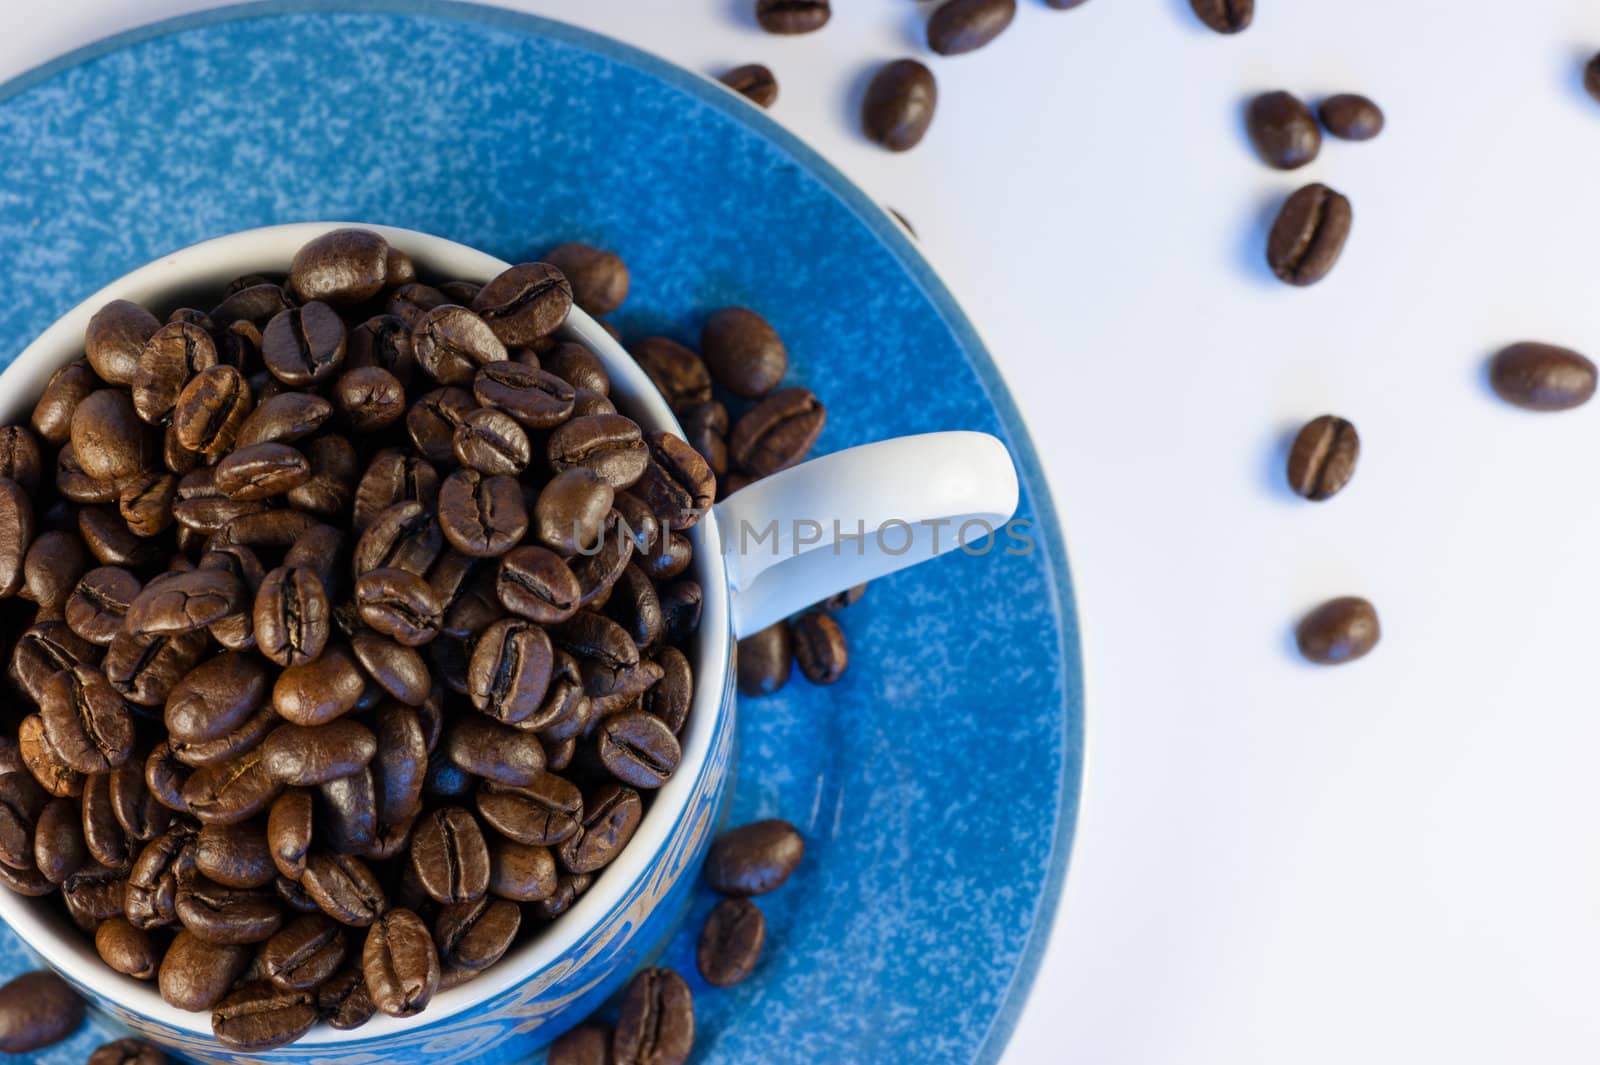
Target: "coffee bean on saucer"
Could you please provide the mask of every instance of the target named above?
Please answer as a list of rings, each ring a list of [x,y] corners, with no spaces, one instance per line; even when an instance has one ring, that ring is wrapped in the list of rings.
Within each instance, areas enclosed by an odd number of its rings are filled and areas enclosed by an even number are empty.
[[[0,987],[0,1053],[25,1054],[58,1043],[73,1033],[82,1021],[85,1007],[83,999],[64,979],[53,971],[39,970],[22,974]]]
[[[835,683],[844,673],[848,665],[848,648],[843,632],[835,619],[823,611],[809,611],[791,623],[795,658],[803,675],[813,684],[824,685]]]
[[[1296,286],[1308,286],[1321,280],[1330,272],[1340,256],[1351,228],[1353,215],[1349,199],[1322,184],[1311,184],[1293,193],[1279,211],[1268,239],[1267,260],[1274,274],[1281,280]]]
[[[1082,5],[1087,0],[1046,0],[1047,5],[1058,10],[1066,10],[1075,8]]]
[[[1348,141],[1366,141],[1374,138],[1382,132],[1385,124],[1385,116],[1377,104],[1367,97],[1356,94],[1337,94],[1324,100],[1319,107],[1319,114],[1323,124],[1331,135]]]
[[[765,942],[765,920],[761,910],[746,898],[727,898],[720,901],[710,913],[703,928],[697,947],[697,966],[703,978],[711,985],[724,988],[736,985],[750,975],[760,957]]]
[[[791,671],[793,656],[792,632],[786,622],[781,621],[737,642],[736,660],[738,689],[743,694],[753,696],[770,694],[782,688],[787,682]]]
[[[821,28],[829,19],[831,12],[829,0],[755,0],[756,17],[761,27],[769,33],[790,35],[811,32]]]
[[[1508,403],[1533,411],[1564,411],[1583,405],[1593,396],[1596,388],[1596,367],[1588,358],[1567,348],[1536,342],[1520,342],[1504,348],[1492,358],[1489,369],[1490,381],[1497,394]]]
[[[123,1038],[101,1045],[90,1054],[85,1065],[166,1065],[168,1059],[165,1053],[152,1044],[133,1038]]]
[[[1254,0],[1189,0],[1195,13],[1206,26],[1220,34],[1232,34],[1240,32],[1249,27],[1254,15]]]
[[[742,398],[758,399],[777,388],[788,368],[787,350],[773,327],[756,312],[740,307],[729,307],[713,312],[706,320],[701,336],[701,348],[705,362],[716,384]]]
[[[747,824],[727,831],[714,840],[706,858],[705,875],[707,883],[721,894],[738,897],[762,895],[781,887],[804,857],[804,840],[794,826],[784,820],[768,819]]]
[[[722,75],[719,79],[722,83],[745,97],[762,108],[770,108],[777,100],[779,87],[776,78],[770,69],[758,62],[733,68]]]
[[[1261,94],[1252,99],[1247,107],[1246,124],[1250,138],[1262,160],[1272,167],[1284,170],[1296,169],[1312,162],[1320,151],[1322,137],[1316,118],[1303,102],[1288,92],[1275,91]]]
[[[613,1065],[684,1065],[693,1049],[695,1033],[695,1023],[692,993],[683,978],[670,968],[648,968],[636,973],[624,991],[612,1043]]]
[[[1586,90],[1598,101],[1600,101],[1600,55],[1596,55],[1587,62],[1584,72],[1584,82]]]
[[[1309,613],[1301,620],[1296,630],[1297,644],[1303,656],[1313,663],[1328,665],[1343,664],[1363,657],[1375,647],[1380,637],[1380,626],[1376,610],[1369,601],[1358,597],[1341,597],[1326,602]]]
[[[625,301],[629,288],[630,276],[624,261],[614,253],[582,243],[568,242],[556,246],[546,253],[544,260],[563,274],[571,286],[572,302],[593,316],[599,317],[612,313]]]
[[[948,56],[966,53],[979,49],[1001,34],[1011,24],[1016,12],[1016,0],[947,0],[932,14],[927,27],[927,38],[930,49],[938,54]]]
[[[866,90],[862,106],[863,131],[869,139],[893,151],[905,151],[916,146],[923,138],[932,122],[937,102],[937,85],[932,71],[917,60],[906,58],[888,63],[873,76]]]
[[[546,1065],[612,1065],[611,1048],[613,1033],[609,1026],[595,1021],[587,1021],[569,1030],[552,1043],[547,1054]]]
[[[1298,494],[1313,501],[1326,500],[1341,490],[1353,476],[1360,449],[1359,437],[1354,426],[1344,419],[1331,415],[1323,415],[1306,424],[1296,436],[1288,457],[1288,477],[1291,488]]]

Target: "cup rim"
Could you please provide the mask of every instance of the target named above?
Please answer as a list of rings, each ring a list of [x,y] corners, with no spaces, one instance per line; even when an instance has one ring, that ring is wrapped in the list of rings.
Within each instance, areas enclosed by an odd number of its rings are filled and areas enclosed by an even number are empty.
[[[728,713],[732,644],[728,589],[716,519],[708,513],[688,534],[695,549],[690,573],[703,589],[702,618],[694,661],[695,687],[678,770],[657,793],[629,845],[564,916],[539,935],[517,945],[479,977],[437,994],[423,1012],[404,1019],[377,1013],[359,1029],[336,1030],[321,1022],[285,1050],[330,1047],[417,1032],[457,1017],[530,980],[559,960],[593,929],[603,923],[661,859],[705,770],[722,714]],[[319,221],[265,226],[226,234],[171,252],[114,280],[64,314],[30,342],[0,374],[0,423],[23,420],[52,372],[81,355],[84,330],[95,311],[116,298],[156,306],[171,302],[174,294],[210,284],[219,292],[227,280],[250,273],[286,273],[295,251],[312,238],[338,228],[359,228],[377,232],[432,275],[484,282],[513,265],[462,243],[415,230],[355,221]],[[207,1012],[182,1011],[162,999],[153,981],[141,981],[106,967],[89,938],[44,911],[43,901],[0,889],[0,917],[42,959],[73,982],[135,1014],[186,1034],[214,1040]],[[618,341],[575,304],[559,333],[590,348],[602,360],[612,381],[612,393],[647,430],[683,431],[663,397]]]

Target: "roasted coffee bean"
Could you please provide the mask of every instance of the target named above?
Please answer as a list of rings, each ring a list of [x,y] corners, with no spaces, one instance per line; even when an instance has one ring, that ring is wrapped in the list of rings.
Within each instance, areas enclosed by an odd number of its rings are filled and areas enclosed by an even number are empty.
[[[37,604],[43,615],[61,615],[76,584],[88,569],[88,555],[75,533],[50,529],[39,534],[28,548],[22,565],[23,579],[19,594]]]
[[[344,968],[316,988],[317,1006],[322,1020],[336,1030],[347,1030],[359,1027],[367,1022],[377,1011],[366,988],[365,977],[357,963]]]
[[[761,27],[769,33],[790,35],[812,32],[826,24],[831,14],[829,0],[756,0],[756,16]]]
[[[256,595],[253,613],[254,630],[259,649],[268,659],[284,667],[302,665],[317,658],[326,646],[331,622],[331,609],[321,580],[304,568],[279,567],[267,575]]]
[[[155,454],[149,430],[138,417],[128,393],[114,389],[100,389],[86,396],[75,408],[72,419],[71,440],[76,457],[84,473],[99,481],[116,482],[139,472],[151,463]]]
[[[665,783],[675,771],[681,759],[679,744],[669,727],[657,717],[642,711],[624,712],[604,718],[597,739],[599,757],[609,772],[618,779],[637,788],[654,789]]]
[[[532,911],[535,916],[544,921],[551,921],[561,916],[592,886],[593,877],[587,874],[573,874],[563,871],[558,876],[557,891],[549,897],[532,904]]]
[[[595,471],[585,466],[576,466],[557,473],[541,490],[534,508],[534,534],[539,541],[565,557],[591,549],[600,537],[613,504],[614,492],[612,486]]]
[[[1539,342],[1520,342],[1504,348],[1492,358],[1489,368],[1489,380],[1496,393],[1508,403],[1533,411],[1563,411],[1583,405],[1593,396],[1596,388],[1596,367],[1589,359],[1570,349]]]
[[[696,403],[708,401],[711,397],[712,379],[706,362],[692,350],[666,337],[650,336],[637,341],[630,349],[630,353],[674,409]]]
[[[389,567],[407,570],[420,576],[425,575],[443,551],[444,540],[439,523],[421,502],[406,501],[392,505],[380,513],[362,534],[355,547],[352,563],[357,576],[374,569]]]
[[[782,688],[788,682],[793,656],[792,632],[786,622],[779,622],[738,641],[736,658],[738,690],[743,694],[753,696],[770,694]]]
[[[1597,100],[1600,100],[1600,54],[1590,59],[1585,66],[1584,75],[1584,85],[1589,94]]]
[[[148,931],[136,927],[124,917],[119,915],[106,920],[95,932],[96,949],[103,961],[115,971],[143,980],[156,979],[162,955]]]
[[[582,590],[575,575],[559,555],[543,547],[531,545],[514,549],[501,558],[495,577],[495,591],[499,601],[507,610],[541,624],[552,624],[567,620],[578,610]]]
[[[553,772],[565,771],[571,766],[577,751],[577,736],[558,742],[551,742],[546,746],[547,769]]]
[[[441,385],[450,386],[470,384],[479,366],[508,359],[506,348],[491,323],[465,307],[448,304],[429,310],[416,321],[411,334],[411,345],[417,365],[431,378]]]
[[[552,897],[559,888],[559,874],[555,858],[547,846],[527,845],[510,840],[496,840],[491,850],[490,893],[500,898],[514,902],[538,902]]]
[[[311,662],[282,670],[272,689],[272,703],[278,714],[295,725],[314,726],[331,721],[354,709],[365,687],[365,678],[351,653],[344,646],[330,645],[319,658]]]
[[[143,769],[144,781],[151,794],[161,805],[174,812],[188,813],[188,805],[182,794],[187,778],[187,769],[174,755],[169,745],[164,742],[157,745],[146,759]]]
[[[352,431],[359,433],[377,432],[399,422],[404,415],[406,406],[404,386],[392,373],[380,367],[363,367],[349,370],[340,376],[333,389],[334,400]]]
[[[368,570],[358,578],[355,585],[355,601],[363,621],[374,629],[408,646],[419,646],[428,642],[438,635],[441,622],[441,609],[433,590],[424,579],[409,571],[391,568]]]
[[[582,796],[577,787],[561,777],[547,771],[526,786],[517,788],[486,782],[479,787],[476,797],[477,807],[484,821],[504,836],[523,844],[533,846],[553,846],[577,835],[583,812]]]
[[[372,848],[378,836],[376,787],[370,770],[364,767],[355,772],[321,784],[318,789],[320,798],[317,834],[333,850],[342,854],[362,854]]]
[[[83,783],[83,774],[71,768],[46,734],[41,714],[33,714],[24,718],[19,726],[18,745],[20,754],[28,771],[46,792],[59,797],[74,797],[81,794]],[[64,675],[58,672],[52,679]]]
[[[129,894],[128,871],[109,869],[91,861],[69,876],[61,887],[61,893],[71,917],[80,928],[91,933],[100,923],[124,912]],[[40,880],[48,889],[51,885],[40,876]],[[8,881],[13,890],[19,890],[17,885]],[[26,894],[38,895],[42,892],[22,892]],[[9,870],[9,867],[0,866],[0,870]]]
[[[594,713],[591,703],[584,691],[581,671],[576,659],[564,650],[555,653],[551,679],[545,698],[535,715],[516,724],[519,729],[532,725],[544,741],[554,744],[572,738],[585,730]],[[559,768],[551,762],[550,768]]]
[[[364,633],[352,637],[351,650],[367,676],[400,702],[413,706],[421,705],[427,698],[432,681],[426,663],[415,650],[374,634]]]
[[[300,883],[322,911],[343,924],[359,927],[371,926],[389,907],[380,883],[362,860],[348,855],[314,852],[308,859]]]
[[[693,700],[693,674],[687,658],[675,647],[665,647],[656,653],[656,662],[662,671],[662,678],[644,694],[641,704],[643,710],[661,720],[674,735],[680,733],[687,719]]]
[[[555,246],[544,257],[546,263],[557,268],[570,284],[571,300],[591,315],[598,317],[612,313],[622,304],[628,293],[630,282],[629,272],[623,260],[615,254],[583,243],[569,242]]]
[[[215,468],[215,482],[218,489],[230,499],[248,501],[268,498],[284,493],[308,480],[311,473],[310,465],[305,455],[290,445],[274,442],[265,442],[237,449],[226,456]]]
[[[405,420],[407,432],[415,448],[426,461],[445,467],[453,466],[456,462],[454,451],[454,436],[456,428],[476,407],[472,394],[460,387],[445,387],[427,393],[416,400],[407,412]]]
[[[306,480],[288,490],[285,497],[289,505],[299,510],[327,517],[339,514],[348,506],[355,492],[358,473],[356,452],[349,440],[341,436],[326,436],[313,439],[306,447],[305,452],[309,467],[309,475]]]
[[[183,799],[189,813],[202,822],[228,824],[244,821],[264,811],[283,788],[283,784],[266,769],[262,748],[256,747],[228,760],[204,766],[191,775],[183,787]]]
[[[834,683],[842,676],[848,665],[848,647],[843,633],[836,621],[824,611],[812,611],[803,614],[791,624],[795,658],[804,676],[813,684],[826,685]]]
[[[1302,618],[1296,629],[1297,644],[1302,655],[1311,662],[1324,665],[1336,665],[1361,659],[1376,646],[1380,638],[1380,626],[1377,613],[1373,605],[1364,598],[1350,596],[1333,599],[1320,605]]]
[[[219,739],[232,733],[256,715],[266,701],[268,673],[258,660],[246,654],[227,653],[215,657],[200,665],[178,682],[167,701],[164,718],[171,740],[180,744],[197,744]]]
[[[435,922],[434,935],[442,963],[448,966],[480,972],[500,959],[515,939],[520,925],[520,908],[513,903],[485,897],[474,901],[448,905],[442,908]],[[554,880],[554,867],[552,862],[550,879]]]
[[[141,843],[150,841],[166,831],[172,819],[172,811],[162,804],[147,786],[142,766],[131,763],[110,772],[110,798],[114,816],[130,838]]]
[[[58,1043],[73,1033],[82,1021],[85,1007],[83,998],[54,971],[39,970],[22,974],[0,987],[0,1053],[25,1054]]]
[[[86,328],[84,350],[89,364],[100,378],[112,386],[129,387],[136,382],[141,351],[162,324],[147,309],[125,300],[117,300],[109,303],[94,314]]]
[[[1319,107],[1319,114],[1329,133],[1334,136],[1348,141],[1366,141],[1374,138],[1381,133],[1385,123],[1385,116],[1376,103],[1364,96],[1356,94],[1337,94],[1324,100]]]
[[[725,832],[713,842],[705,863],[705,876],[708,884],[721,894],[738,897],[762,895],[781,887],[799,864],[804,854],[804,841],[794,826],[785,821],[770,819],[750,823]]]
[[[592,874],[609,864],[631,839],[642,817],[642,803],[638,792],[631,788],[607,783],[584,795],[584,813],[580,831],[559,845],[556,855],[567,872],[578,874]]]
[[[229,888],[197,876],[190,884],[180,887],[176,903],[177,916],[185,928],[209,943],[224,944],[259,943],[271,937],[282,925],[283,911],[275,892]]]
[[[698,943],[696,958],[700,974],[711,985],[724,988],[734,986],[748,977],[759,960],[765,939],[765,919],[759,908],[746,898],[728,898],[719,902],[709,914]]]
[[[311,240],[296,253],[287,281],[288,286],[301,301],[321,300],[341,306],[352,306],[363,302],[378,294],[387,279],[390,248],[382,237],[370,231],[351,228],[332,231]]]
[[[177,933],[161,962],[158,977],[158,987],[163,999],[176,1008],[191,1011],[208,1010],[221,1001],[249,964],[253,952],[248,946],[211,944],[185,929]]]
[[[27,773],[13,771],[0,776],[0,863],[20,870],[35,865],[35,825],[39,823],[41,834],[44,830],[41,819],[46,811],[56,805]],[[78,847],[70,846],[70,838],[63,838],[63,854],[81,848],[81,830]],[[76,817],[76,807],[68,803],[66,808]],[[53,830],[45,834],[71,836]],[[54,883],[62,878],[50,877]],[[60,817],[59,807],[54,816]]]
[[[89,856],[108,869],[123,871],[131,868],[134,856],[132,842],[116,818],[110,795],[110,773],[101,772],[86,776],[81,801],[82,834]]]
[[[614,587],[605,605],[605,614],[625,630],[634,643],[641,649],[651,647],[663,637],[665,626],[659,597],[654,584],[639,566],[631,564],[626,568]]]
[[[693,1049],[695,1028],[692,994],[684,979],[671,969],[647,968],[637,973],[624,991],[612,1043],[613,1065],[684,1065]]]
[[[451,302],[446,295],[433,286],[417,283],[410,283],[395,289],[389,297],[385,307],[387,314],[402,321],[408,329],[428,311]]]
[[[715,478],[705,460],[680,437],[661,431],[653,431],[647,438],[649,461],[632,492],[645,502],[663,523],[677,530],[693,527],[710,507],[715,497]],[[781,426],[768,432],[765,445],[785,434],[785,429]]]
[[[261,953],[262,966],[265,977],[278,987],[299,990],[313,989],[334,975],[344,962],[346,954],[346,936],[343,926],[325,915],[319,913],[299,916],[289,921],[264,944]]]
[[[195,839],[194,863],[198,871],[224,887],[250,889],[269,886],[277,876],[265,828],[258,821],[230,825],[210,824],[202,827]]]
[[[103,671],[112,687],[130,703],[143,707],[159,707],[164,704],[179,681],[191,671],[207,651],[209,644],[206,632],[146,635],[125,631],[113,638],[103,661]]]
[[[1262,160],[1270,166],[1284,170],[1294,169],[1307,165],[1317,157],[1321,146],[1321,131],[1311,110],[1299,99],[1288,92],[1276,91],[1260,94],[1251,100],[1246,110],[1246,128],[1253,145]]]
[[[147,844],[140,851],[123,887],[124,894],[120,908],[136,927],[147,929],[172,925],[176,920],[176,898],[182,886],[192,880],[196,874],[193,858],[193,829],[179,823]]]
[[[575,392],[575,398],[573,412],[573,417],[586,417],[599,414],[614,414],[618,413],[614,404],[607,396],[579,387]]]
[[[541,365],[544,370],[568,382],[575,390],[591,392],[603,397],[609,395],[610,385],[609,376],[602,360],[583,344],[572,342],[561,342],[541,358]]]
[[[875,74],[865,92],[861,112],[864,133],[869,139],[893,151],[905,151],[916,146],[923,138],[932,122],[937,102],[937,85],[932,71],[917,60],[907,58],[888,63]]]
[[[388,704],[377,711],[374,718],[377,752],[371,766],[378,806],[378,820],[381,825],[396,825],[411,819],[420,811],[423,782],[428,753],[424,732],[416,711],[397,704]]]
[[[505,619],[494,624],[478,639],[468,667],[468,689],[474,705],[499,721],[512,724],[533,716],[538,710],[549,686],[553,662],[551,640],[542,627],[521,619]],[[506,784],[523,782],[505,779]]]
[[[310,991],[281,989],[264,979],[246,984],[229,994],[212,1011],[213,1034],[222,1044],[248,1051],[261,1051],[288,1044],[306,1033],[316,1022],[318,1014]]]
[[[98,661],[101,653],[96,646],[73,633],[63,621],[42,621],[30,627],[18,638],[8,665],[8,674],[14,683],[36,703],[41,697],[45,683],[57,672],[79,664],[92,665]]]
[[[343,718],[323,725],[309,726],[286,724],[278,727],[266,737],[261,747],[263,764],[269,773],[286,785],[300,787],[321,784],[351,775],[367,765],[376,753],[376,739],[368,728],[354,720]]]
[[[304,874],[314,835],[314,803],[312,793],[306,789],[291,788],[284,791],[272,804],[268,818],[266,833],[270,860],[281,875],[293,880],[299,880]]]
[[[940,55],[958,55],[977,50],[1001,34],[1010,24],[1016,13],[1016,0],[949,0],[933,12],[928,24],[927,38],[930,49]]]
[[[362,951],[362,967],[371,998],[378,1009],[391,1016],[406,1017],[422,1012],[439,986],[440,966],[437,949],[425,923],[412,910],[396,909],[384,915],[368,932]]]
[[[175,474],[146,471],[124,481],[119,494],[119,512],[133,534],[142,537],[154,537],[171,525],[178,479]]]
[[[29,429],[21,426],[0,426],[0,475],[16,482],[28,493],[36,493],[41,483],[45,468],[44,457],[37,439]]]
[[[79,535],[90,552],[100,564],[145,569],[160,564],[162,555],[160,543],[137,537],[114,510],[86,506],[78,512]]]
[[[573,302],[573,288],[561,271],[548,263],[529,263],[512,267],[483,286],[474,299],[472,306],[505,346],[518,346],[534,343],[551,333],[564,322]]]
[[[61,496],[74,503],[87,504],[116,502],[120,492],[118,485],[114,482],[96,480],[83,471],[73,447],[69,442],[57,453],[56,486]]]
[[[129,631],[152,635],[185,633],[204,628],[243,609],[247,601],[248,591],[240,579],[225,570],[196,570],[164,574],[149,583],[128,606],[124,623]]]
[[[311,529],[321,523],[310,515],[291,510],[280,509],[245,514],[227,521],[207,542],[208,550],[241,543],[259,551],[290,548]]]
[[[664,637],[669,643],[683,644],[698,631],[703,605],[703,592],[699,583],[691,579],[676,580],[660,588],[657,594],[661,605],[665,630]]]
[[[240,322],[247,322],[258,327],[264,327],[270,319],[292,305],[282,286],[266,279],[262,279],[253,284],[247,285],[228,293],[222,302],[210,311],[208,316],[218,328],[227,329]]]
[[[445,807],[423,816],[414,827],[410,849],[411,866],[421,886],[429,897],[440,903],[461,903],[481,898],[487,890],[489,877],[489,850],[477,821],[468,811],[460,807]]]
[[[1255,0],[1190,0],[1191,7],[1202,22],[1211,29],[1221,34],[1234,34],[1247,29],[1253,18]]]
[[[87,571],[78,582],[65,602],[64,613],[67,624],[75,634],[91,643],[106,647],[121,632],[129,608],[143,589],[137,577],[121,567],[103,566]]]
[[[263,331],[262,354],[267,368],[276,379],[293,388],[319,383],[336,375],[343,364],[347,342],[346,329],[337,312],[325,302],[309,301],[302,305],[284,310],[272,318]]]
[[[728,455],[726,435],[729,424],[727,410],[723,404],[714,400],[707,403],[693,405],[678,412],[679,420],[683,430],[684,438],[705,461],[715,476],[720,477],[728,472]]]
[[[230,366],[219,365],[199,373],[185,386],[174,409],[173,426],[177,440],[186,449],[209,456],[221,456],[231,448],[242,425],[252,409],[254,400],[249,384],[238,370]]]
[[[777,79],[769,68],[758,63],[737,66],[723,74],[719,79],[722,83],[762,108],[769,108],[777,101],[779,90]]]
[[[0,780],[0,838],[0,858],[7,866],[24,871],[34,867],[52,884],[61,885],[89,859],[83,832],[81,811],[70,799],[53,798],[38,811],[36,826],[20,820],[8,794],[17,782],[7,778],[22,778],[43,798],[42,790],[24,774],[8,774]]]
[[[480,714],[463,714],[447,725],[440,747],[451,762],[466,772],[483,779],[512,786],[526,786],[535,781],[545,768],[544,754],[538,738],[534,734],[511,727]]]
[[[14,596],[23,586],[25,575],[24,562],[35,533],[35,521],[32,503],[20,485],[8,478],[0,477],[0,597]]]
[[[51,376],[30,416],[30,424],[43,440],[52,445],[62,446],[70,440],[71,419],[77,405],[100,385],[100,381],[84,361],[65,364]]]
[[[126,703],[97,669],[80,665],[59,673],[46,682],[41,693],[40,713],[45,735],[51,747],[68,767],[82,773],[99,773],[124,764],[131,755],[134,741],[133,722]]]
[[[210,334],[198,326],[187,322],[174,322],[163,326],[154,333],[142,349],[131,393],[133,406],[139,417],[151,424],[164,424],[171,416],[182,389],[194,375],[218,363],[217,348]]]
[[[454,549],[471,557],[498,557],[508,551],[526,535],[529,517],[521,487],[514,477],[501,474],[485,474],[476,469],[461,469],[450,474],[440,487],[438,527]]]
[[[552,469],[557,472],[580,466],[588,468],[615,489],[627,488],[639,479],[649,462],[649,452],[639,426],[628,418],[618,415],[597,415],[570,420],[550,433],[547,445],[547,456]]]
[[[708,317],[701,334],[701,348],[712,377],[721,388],[745,398],[760,398],[778,386],[787,369],[787,351],[777,333],[765,319],[747,308],[734,307],[718,310]]]
[[[1312,184],[1302,188],[1289,197],[1279,212],[1269,236],[1267,258],[1275,276],[1294,286],[1308,286],[1321,280],[1330,272],[1340,256],[1351,228],[1353,215],[1349,199],[1322,184]]]
[[[239,429],[235,446],[242,449],[265,443],[291,443],[311,435],[321,428],[332,415],[333,406],[327,399],[311,393],[294,391],[283,393],[264,400],[251,412]]]
[[[167,1065],[168,1058],[160,1049],[151,1044],[132,1038],[123,1038],[102,1045],[92,1052],[87,1061],[87,1065]]]
[[[355,502],[352,529],[359,534],[373,523],[381,513],[398,503],[413,501],[419,503],[423,510],[432,512],[437,506],[440,478],[438,472],[426,460],[405,454],[397,449],[385,449],[374,456],[355,491]]]
[[[416,365],[411,343],[411,329],[420,316],[432,307],[422,308],[410,305],[407,319],[390,314],[375,316],[350,331],[347,342],[346,368],[377,367],[387,370],[403,385],[408,386],[412,383]]]
[[[1350,422],[1332,415],[1324,415],[1309,422],[1296,436],[1288,457],[1288,477],[1290,486],[1297,494],[1314,501],[1326,500],[1341,490],[1353,476],[1359,452],[1359,439],[1356,429]]]
[[[824,407],[807,388],[791,387],[774,392],[742,417],[733,427],[729,440],[730,457],[742,468],[759,476],[766,476],[801,462],[813,447],[825,424],[826,414]]]
[[[555,374],[513,362],[501,362],[486,365],[478,369],[473,382],[473,393],[478,402],[503,412],[522,425],[538,429],[554,427],[571,417],[575,396],[573,387]],[[464,420],[453,442],[457,456],[465,464],[485,468],[468,459],[486,447],[497,453],[503,449],[496,441],[504,432],[504,427],[494,423],[484,426],[475,424],[473,418],[484,419],[489,412],[474,412]],[[468,436],[489,434],[464,454],[463,432]],[[527,464],[529,457],[512,436],[512,444],[517,447],[520,464],[517,471],[503,470],[498,472],[518,472]],[[524,444],[528,438],[524,433],[521,440]]]
[[[569,1030],[551,1044],[547,1056],[547,1065],[611,1065],[611,1053],[612,1029],[605,1024],[591,1020]]]

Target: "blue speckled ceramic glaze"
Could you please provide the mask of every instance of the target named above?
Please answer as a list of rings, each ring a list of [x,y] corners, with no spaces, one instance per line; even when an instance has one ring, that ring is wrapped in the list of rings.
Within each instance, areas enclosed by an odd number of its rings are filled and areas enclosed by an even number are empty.
[[[235,229],[306,218],[364,218],[437,233],[516,262],[568,238],[615,248],[633,269],[633,294],[613,320],[627,336],[659,331],[693,342],[706,311],[733,302],[761,309],[789,343],[792,379],[825,397],[831,414],[818,451],[935,429],[978,429],[1001,435],[1016,456],[1037,550],[1025,556],[950,556],[881,581],[841,617],[854,653],[851,671],[831,689],[794,682],[776,696],[740,704],[734,821],[777,815],[798,823],[808,840],[808,858],[783,890],[760,901],[769,921],[768,952],[751,980],[727,992],[706,987],[693,972],[693,937],[713,898],[697,885],[663,960],[688,975],[697,997],[699,1063],[993,1062],[1000,1054],[1042,949],[1070,846],[1081,760],[1081,677],[1067,565],[1037,460],[995,368],[949,295],[887,216],[799,142],[722,88],[613,42],[544,20],[464,5],[349,0],[343,3],[272,3],[179,19],[86,49],[0,88],[1,353],[7,359],[67,308],[113,278],[168,251]],[[99,1020],[33,1061],[75,1065],[112,1032]],[[485,1017],[481,1061],[522,1060],[504,1049],[505,1024]],[[0,976],[32,965],[9,934],[0,938]],[[425,1047],[367,1053],[365,1061],[443,1061]]]

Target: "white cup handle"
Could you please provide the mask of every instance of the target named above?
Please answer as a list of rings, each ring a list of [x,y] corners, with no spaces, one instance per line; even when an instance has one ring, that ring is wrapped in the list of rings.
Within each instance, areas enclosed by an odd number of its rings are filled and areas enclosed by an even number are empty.
[[[1000,440],[982,432],[952,431],[902,437],[833,453],[767,477],[737,492],[714,507],[732,599],[732,618],[735,637],[743,638],[840,591],[980,540],[995,545],[1018,503],[1018,481],[1011,458]]]

